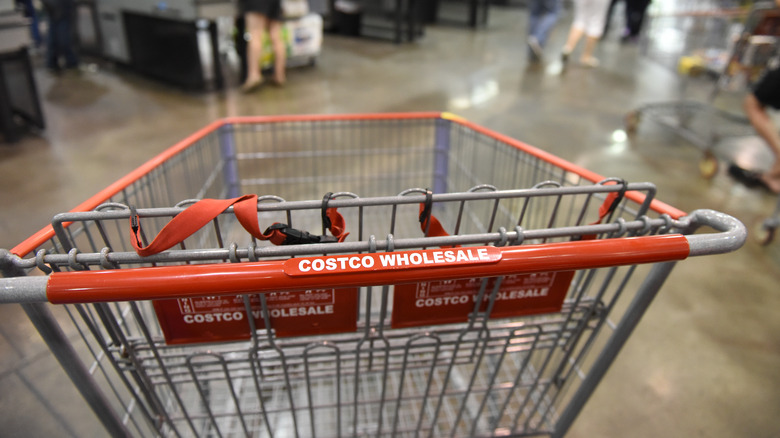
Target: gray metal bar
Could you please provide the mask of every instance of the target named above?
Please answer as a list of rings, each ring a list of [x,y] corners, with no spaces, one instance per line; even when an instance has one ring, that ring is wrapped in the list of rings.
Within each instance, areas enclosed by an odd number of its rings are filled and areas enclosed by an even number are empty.
[[[233,400],[238,418],[244,432],[244,436],[248,438],[252,436],[245,420],[245,416],[241,409],[241,404],[232,379],[230,376],[230,372],[226,360],[221,355],[214,355],[220,363],[226,378],[226,384]]]
[[[264,424],[269,436],[274,436],[268,416],[268,413],[263,398],[262,389],[260,388],[260,384],[262,377],[262,365],[260,362],[259,352],[257,344],[253,344],[252,348],[249,352],[249,362],[251,366],[252,378],[257,394],[259,404],[259,408],[262,415],[263,423]],[[264,307],[264,317],[267,317],[267,311]]]
[[[420,409],[416,430],[419,434],[422,418],[427,401],[434,373],[440,350],[441,339],[435,334],[425,332],[411,337],[406,343],[400,375],[400,381],[398,385],[398,395],[396,401],[395,412],[391,436],[396,436],[400,414],[401,404],[403,399],[404,383],[406,376],[410,350],[415,347],[412,345],[417,341],[423,339],[429,339],[434,341],[435,349],[431,361],[430,369],[427,373],[428,377],[422,401],[420,403]]]
[[[46,288],[48,280],[48,276],[43,276],[39,277],[13,277],[0,280],[0,302],[7,303],[41,303],[47,301]]]
[[[478,375],[479,374],[485,371],[481,369],[482,362],[484,358],[490,337],[490,331],[485,327],[483,327],[484,332],[487,333],[486,338],[479,343],[479,337],[475,342],[475,348],[477,343],[481,344],[481,347],[472,371],[467,388],[464,393],[456,416],[452,426],[450,437],[455,438],[462,418],[468,404],[469,397],[473,395],[472,391]],[[473,423],[477,423],[477,418],[473,418]],[[486,391],[487,392],[491,391],[489,386]],[[483,398],[483,399],[487,397],[487,393]],[[503,359],[503,354],[501,356]]]
[[[622,190],[622,185],[592,185],[590,186],[574,186],[538,187],[523,189],[492,191],[472,191],[448,193],[434,193],[432,201],[436,203],[443,202],[471,201],[522,198],[543,198],[553,196],[570,196],[588,194],[605,194]],[[425,190],[417,187],[416,192],[422,192],[422,195],[404,195],[369,197],[362,198],[356,197],[333,199],[328,203],[329,207],[340,208],[398,205],[411,205],[426,202]],[[114,219],[125,219],[129,217],[129,210],[125,209],[107,211],[93,211],[60,213],[54,216],[51,222],[61,224],[67,222],[81,220]],[[303,210],[319,209],[322,204],[321,200],[306,200],[302,201],[286,201],[282,203],[258,203],[258,212],[274,211]],[[155,217],[174,216],[182,212],[187,207],[159,207],[155,208],[139,208],[136,212],[142,217]],[[645,192],[647,196],[652,196],[656,191],[655,185],[651,183],[631,183],[626,185],[626,191],[637,192]],[[232,212],[232,206],[225,211]]]
[[[365,331],[363,337],[356,343],[355,350],[355,365],[354,374],[353,397],[353,413],[352,424],[353,432],[352,436],[357,436],[359,411],[358,412],[359,403],[358,403],[360,384],[360,356],[363,345],[366,341],[370,341],[372,329],[371,320],[372,287],[365,287],[365,303]],[[370,347],[369,355],[373,355],[373,348]],[[380,323],[381,326],[381,318]]]
[[[379,337],[384,345],[384,358],[382,376],[382,385],[380,397],[380,403],[378,409],[379,417],[377,421],[377,437],[381,437],[382,433],[384,417],[385,397],[386,396],[388,371],[390,359],[390,344],[384,333],[384,327],[387,311],[387,306],[389,291],[389,286],[382,286],[382,297],[377,332]]]
[[[148,375],[143,372],[143,368],[136,354],[128,354],[127,358],[132,365],[127,371],[136,383],[138,389],[134,390],[124,377],[121,378],[137,399],[139,390],[146,400],[146,405],[139,399],[139,406],[148,406],[152,413],[158,416],[158,420],[163,420],[168,424],[175,435],[180,438],[181,436],[168,414],[153,387]],[[117,360],[112,353],[103,335],[98,327],[98,320],[81,304],[75,306],[82,319],[97,343],[109,358],[118,374],[124,376]],[[107,335],[111,336],[112,345],[125,349],[129,347],[128,339],[124,332],[118,330],[116,321],[104,304],[98,303],[92,305],[102,323]],[[151,421],[156,430],[160,430],[160,425],[155,420]]]
[[[103,336],[95,336],[97,331],[92,322],[87,315],[82,305],[74,305],[76,312],[83,318],[83,322],[89,332],[95,337],[95,341],[98,345],[103,355],[110,363],[117,376],[125,386],[132,398],[130,403],[134,402],[152,430],[157,430],[157,424],[156,420],[152,418],[146,403],[142,400],[139,393],[133,387],[114,356],[112,355],[102,337]],[[76,327],[93,357],[105,376],[108,376],[108,372],[104,369],[103,364],[99,361],[96,353],[93,348],[87,340],[87,335],[77,323],[76,318],[71,311],[68,306],[64,306],[71,320]],[[137,423],[134,417],[128,410],[128,417],[134,424],[139,432],[141,432],[141,428]],[[109,383],[117,399],[121,399],[119,394],[113,383]],[[136,371],[132,374],[136,381],[142,380]],[[150,405],[155,406],[152,401]]]
[[[745,226],[738,220],[728,215],[712,210],[696,210],[689,216],[695,225],[705,225],[711,227],[720,232],[719,234],[709,234],[693,235],[687,236],[690,247],[690,256],[695,256],[721,254],[737,250],[743,245],[747,237],[747,231]]]
[[[306,386],[309,405],[311,434],[312,438],[316,436],[315,414],[316,410],[311,390],[311,375],[309,367],[309,354],[312,350],[319,349],[324,349],[333,350],[335,359],[336,373],[334,380],[334,384],[336,392],[336,411],[337,436],[342,436],[342,410],[341,385],[342,381],[341,370],[341,352],[338,346],[330,342],[324,341],[319,343],[311,344],[305,348],[303,352]]]
[[[189,356],[186,360],[186,364],[192,378],[192,382],[196,389],[201,399],[202,405],[208,417],[213,431],[212,433],[216,433],[217,437],[222,438],[223,436],[218,425],[211,408],[211,405],[208,394],[204,391],[198,378],[192,362],[192,359],[198,356],[208,357],[212,357],[220,361],[225,362],[219,355],[207,352],[208,353],[197,353]]]
[[[22,307],[35,327],[67,374],[103,425],[110,436],[115,437],[130,437],[131,435],[117,414],[110,407],[111,405],[97,384],[84,366],[81,360],[51,313],[46,304],[36,303],[22,303]]]
[[[506,345],[510,345],[512,340],[520,335],[521,330],[525,333],[533,330],[535,333],[528,335],[524,335],[521,337],[533,336],[533,343],[524,355],[521,365],[519,366],[513,382],[507,393],[507,395],[499,410],[494,413],[492,421],[491,429],[497,429],[504,414],[515,392],[520,385],[523,376],[530,361],[534,351],[536,351],[537,344],[543,332],[542,326],[535,325],[527,328],[514,330],[506,340]],[[476,421],[472,427],[471,436],[476,436],[475,432],[477,424]],[[500,372],[497,364],[495,374],[491,378],[491,382],[495,381],[495,376]],[[482,411],[487,400],[486,396],[479,409],[478,413]],[[506,353],[506,348],[502,353],[502,358]],[[529,386],[529,392],[533,390],[533,386]],[[492,388],[493,382],[487,387]]]
[[[582,318],[571,337],[567,341],[567,345],[562,350],[564,354],[559,363],[559,368],[554,374],[553,380],[563,383],[569,381],[573,372],[583,361],[591,346],[596,339],[608,317],[611,313],[612,309],[624,290],[629,279],[631,278],[636,266],[636,265],[630,267],[602,316],[597,319],[597,323],[585,341],[584,345],[573,361],[570,356],[574,353],[575,347],[584,333],[586,326],[592,319],[597,307],[603,300],[604,296],[618,268],[611,268],[606,275],[606,277],[596,296],[593,306],[587,310],[588,315]],[[560,390],[553,395],[539,422],[543,422],[555,404],[555,401],[563,394]],[[568,370],[562,378],[567,365],[571,365]]]
[[[592,366],[586,377],[560,416],[551,438],[562,438],[566,434],[581,410],[601,380],[640,320],[643,314],[654,298],[677,262],[667,262],[654,265],[648,276],[642,284],[613,333]]]
[[[196,436],[198,433],[195,427],[178,390],[175,385],[165,364],[163,358],[153,340],[147,324],[145,322],[135,302],[130,302],[131,309],[134,317],[140,327],[145,340],[151,351],[154,359],[157,363],[163,376],[177,403],[181,409],[181,413],[192,431]],[[172,420],[170,423],[171,427],[175,429],[175,424]]]
[[[562,227],[553,229],[523,230],[521,237],[516,231],[509,231],[503,236],[499,233],[470,234],[457,236],[395,239],[393,247],[397,250],[406,249],[418,249],[424,246],[428,247],[479,244],[490,242],[499,242],[504,237],[510,240],[531,240],[618,232],[622,228],[617,223],[575,227]],[[98,265],[104,261],[123,264],[133,263],[140,264],[152,263],[210,261],[229,259],[230,249],[214,249],[169,250],[152,256],[142,257],[133,252],[79,253],[72,256],[74,262],[86,265]],[[333,254],[355,252],[366,252],[371,249],[368,242],[325,243],[305,245],[256,247],[254,257],[271,257],[309,255],[319,253]],[[46,263],[58,265],[69,265],[72,257],[67,254],[47,254],[44,259]],[[8,262],[24,269],[37,267],[35,258],[22,259],[12,255]],[[646,225],[643,221],[626,222],[624,228],[630,231],[643,229]],[[234,252],[238,258],[245,259],[251,256],[250,249],[238,249]],[[387,250],[390,246],[387,240],[376,240],[376,250]],[[666,222],[662,220],[651,220],[652,225],[663,226]]]
[[[275,335],[272,331],[272,326],[265,293],[259,294],[263,317],[268,335],[267,341],[271,347],[278,353],[285,384],[288,389],[287,394],[290,408],[290,412],[296,438],[300,438],[300,433],[293,394],[291,381],[285,352],[282,347],[275,342]]]

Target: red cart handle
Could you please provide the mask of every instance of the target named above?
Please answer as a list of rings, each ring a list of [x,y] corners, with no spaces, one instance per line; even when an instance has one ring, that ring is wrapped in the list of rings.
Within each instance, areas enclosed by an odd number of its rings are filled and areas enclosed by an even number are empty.
[[[323,208],[323,220],[333,236],[318,236],[290,227],[286,224],[276,223],[269,227],[264,232],[260,231],[257,215],[257,195],[252,194],[230,199],[202,199],[172,218],[149,244],[144,247],[141,237],[141,226],[140,219],[134,207],[131,207],[130,225],[132,245],[140,256],[150,256],[166,250],[181,242],[206,225],[229,207],[233,206],[233,211],[240,224],[254,237],[261,240],[268,240],[277,245],[288,245],[310,243],[342,242],[349,235],[345,231],[345,219],[335,208],[327,208]],[[329,193],[323,202],[324,207],[330,198]]]

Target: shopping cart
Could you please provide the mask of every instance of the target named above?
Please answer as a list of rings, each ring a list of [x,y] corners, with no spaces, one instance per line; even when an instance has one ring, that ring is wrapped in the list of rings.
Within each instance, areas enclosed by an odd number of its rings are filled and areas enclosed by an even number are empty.
[[[747,118],[741,112],[741,100],[750,87],[775,60],[780,42],[780,10],[758,5],[751,9],[735,8],[673,11],[653,16],[649,23],[642,49],[645,56],[667,66],[674,66],[682,78],[679,94],[680,98],[665,102],[652,102],[630,111],[625,118],[627,132],[634,134],[642,119],[649,118],[668,128],[701,150],[703,155],[698,167],[702,176],[709,179],[717,173],[722,159],[734,161],[733,152],[716,154],[717,146],[722,142],[756,135]]]
[[[770,216],[763,220],[755,230],[755,240],[762,245],[769,245],[774,241],[777,228],[780,227],[780,200],[778,200],[773,212]]]
[[[445,113],[231,118],[213,123],[69,212],[56,215],[51,225],[1,256],[0,300],[20,303],[110,434],[126,436],[507,436],[566,433],[678,260],[736,250],[745,242],[745,226],[731,217],[705,209],[686,214],[655,199],[654,185],[605,178],[522,143]],[[71,344],[44,303],[63,304],[82,339]],[[717,231],[692,234],[702,225]]]

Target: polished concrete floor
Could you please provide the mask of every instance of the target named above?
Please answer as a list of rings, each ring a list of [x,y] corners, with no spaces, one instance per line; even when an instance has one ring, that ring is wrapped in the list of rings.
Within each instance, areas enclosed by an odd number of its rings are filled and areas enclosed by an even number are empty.
[[[493,7],[487,28],[474,31],[460,27],[430,26],[420,41],[404,45],[327,35],[316,67],[291,70],[286,88],[268,87],[253,95],[238,94],[234,79],[225,91],[190,94],[97,61],[92,71],[54,76],[43,69],[35,71],[48,128],[15,144],[0,144],[0,247],[10,248],[45,225],[55,213],[69,209],[159,152],[217,118],[234,115],[424,111],[448,111],[541,148],[601,174],[658,184],[659,198],[685,211],[708,207],[735,215],[752,230],[773,212],[777,197],[736,183],[722,170],[709,181],[699,175],[700,150],[653,121],[643,120],[634,136],[622,136],[626,112],[647,103],[678,98],[681,77],[634,45],[622,45],[612,33],[597,48],[602,67],[590,70],[573,64],[563,71],[557,57],[570,22],[569,11],[563,14],[547,48],[548,61],[540,67],[528,64],[524,40],[528,11],[517,7]],[[763,247],[751,240],[738,253],[691,259],[680,263],[571,430],[571,437],[780,437],[780,241]],[[1,305],[0,310],[0,437],[50,436],[101,437],[103,430],[17,305]],[[770,159],[766,148],[754,138],[747,137],[717,145],[718,154],[761,167]]]

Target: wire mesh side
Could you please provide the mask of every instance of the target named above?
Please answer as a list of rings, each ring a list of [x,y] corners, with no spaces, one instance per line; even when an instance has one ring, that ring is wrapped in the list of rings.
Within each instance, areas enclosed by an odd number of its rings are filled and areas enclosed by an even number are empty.
[[[534,325],[517,322],[498,324],[466,330],[450,327],[424,332],[395,333],[369,340],[338,338],[325,341],[298,339],[272,347],[264,342],[258,349],[237,346],[231,351],[215,353],[163,347],[164,364],[159,366],[149,349],[138,349],[141,367],[151,380],[151,386],[170,410],[171,426],[180,432],[189,430],[189,421],[200,431],[211,430],[213,435],[242,435],[244,426],[254,435],[271,436],[403,436],[420,434],[438,436],[468,436],[490,434],[498,428],[516,432],[550,430],[555,412],[552,405],[560,383],[551,376],[565,356],[555,344],[572,336],[577,320],[571,320],[567,329],[557,319]],[[167,369],[172,385],[162,372]],[[177,397],[186,401],[178,406]]]
[[[395,196],[363,198],[347,193],[337,193],[325,204],[320,200],[286,202],[276,198],[260,198],[258,204],[258,220],[262,229],[279,222],[316,235],[327,231],[322,221],[322,206],[338,209],[351,236],[345,243],[327,247],[327,252],[364,251],[370,236],[381,241],[391,234],[399,250],[405,245],[420,245],[413,240],[425,238],[427,230],[421,226],[420,207],[430,200],[432,213],[442,224],[447,234],[437,245],[463,244],[507,240],[509,235],[520,241],[542,243],[566,241],[586,232],[577,228],[602,220],[612,221],[618,218],[635,222],[627,229],[625,224],[601,230],[646,234],[650,226],[646,219],[636,222],[649,208],[655,188],[649,184],[560,187],[554,183],[543,183],[534,188],[524,190],[502,191],[486,186],[476,187],[468,192],[431,195],[424,189],[412,189]],[[141,258],[132,250],[119,251],[131,237],[129,218],[134,214],[128,206],[113,203],[100,206],[97,211],[59,214],[52,225],[66,254],[39,253],[36,257],[21,260],[28,267],[38,267],[46,271],[59,270],[110,269],[128,266],[255,260],[259,257],[286,257],[325,251],[324,247],[310,246],[277,247],[267,241],[257,241],[241,227],[229,209],[169,251],[155,256]],[[185,212],[191,201],[175,207],[135,210],[139,216],[141,244],[147,245],[173,217]],[[609,217],[600,218],[600,208],[608,193],[617,193],[626,190],[635,194],[644,193],[646,199],[640,204],[623,197]]]
[[[184,199],[225,198],[247,193],[276,196],[285,199],[310,199],[320,197],[326,192],[352,192],[362,197],[394,195],[409,187],[431,188],[435,193],[463,191],[482,184],[489,184],[501,189],[530,188],[542,181],[553,181],[568,186],[589,185],[593,183],[493,137],[446,119],[391,119],[387,120],[344,120],[230,124],[221,126],[162,163],[105,201],[143,208],[169,207]],[[60,246],[58,241],[74,239],[88,230],[71,225],[66,231],[69,238],[42,243],[32,254],[42,249],[49,253],[66,253],[71,249]],[[128,251],[127,238],[108,242],[113,251]],[[158,221],[157,230],[165,223]]]
[[[390,324],[395,286],[361,288],[358,324],[356,332],[313,337],[278,338],[272,329],[248,333],[248,342],[189,346],[167,346],[151,302],[80,305],[75,320],[99,341],[98,354],[109,369],[116,370],[139,419],[169,436],[288,436],[419,436],[465,436],[550,431],[558,411],[579,378],[587,372],[588,351],[598,348],[598,338],[611,311],[620,309],[615,303],[627,287],[633,267],[577,272],[561,311],[541,316],[492,319],[489,310],[474,311],[464,324],[393,330]],[[520,224],[527,233],[560,231],[552,235],[522,240],[539,243],[570,239],[578,233],[566,227],[592,223],[604,198],[603,190],[620,191],[620,186],[560,188],[544,184],[537,189],[505,192],[489,190],[433,197],[436,214],[447,228],[460,235],[483,234]],[[53,269],[110,269],[138,266],[138,262],[122,263],[120,253],[99,248],[126,233],[127,209],[113,204],[83,221],[78,213],[64,215],[58,219],[86,229],[79,235],[67,235],[67,246],[84,252],[70,255],[59,265],[55,254],[40,259]],[[357,206],[339,208],[364,239],[373,233],[397,234],[400,238],[423,235],[418,223],[419,203],[401,195],[385,206],[373,199],[347,199]],[[177,263],[198,262],[190,256],[204,250],[234,247],[232,239],[242,234],[228,213],[185,242],[177,251],[186,257]],[[320,202],[272,202],[261,216],[293,217],[295,225],[320,227]],[[663,232],[665,220],[637,220],[636,213],[647,208],[624,199],[614,214],[631,221],[625,231],[635,234]],[[138,210],[152,217],[159,210],[162,223],[182,209]],[[499,296],[498,287],[483,288],[490,309]],[[652,188],[640,184],[631,187],[652,193]],[[263,315],[270,314],[265,299],[261,299]],[[247,308],[242,320],[253,320]],[[108,230],[115,228],[121,230],[115,237]]]
[[[160,406],[161,431],[172,436],[185,435],[242,436],[245,428],[254,436],[418,436],[467,436],[550,431],[561,408],[580,377],[587,373],[589,349],[598,351],[600,330],[606,328],[606,319],[624,290],[635,269],[630,267],[603,272],[596,270],[579,273],[561,312],[541,316],[516,319],[473,319],[466,325],[448,325],[416,329],[389,329],[388,321],[366,316],[355,334],[280,339],[265,330],[259,332],[256,341],[196,346],[164,346],[161,336],[124,336],[124,345],[110,348],[112,360],[125,365],[125,374],[137,373],[143,386],[136,397],[153,400]],[[388,300],[378,300],[364,313],[389,315]],[[154,326],[154,320],[140,319],[136,323]],[[368,290],[362,290],[363,303],[368,306]],[[133,312],[132,318],[141,318],[140,312]]]

